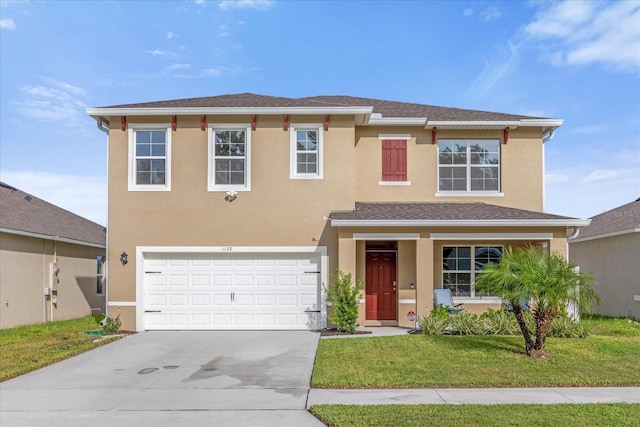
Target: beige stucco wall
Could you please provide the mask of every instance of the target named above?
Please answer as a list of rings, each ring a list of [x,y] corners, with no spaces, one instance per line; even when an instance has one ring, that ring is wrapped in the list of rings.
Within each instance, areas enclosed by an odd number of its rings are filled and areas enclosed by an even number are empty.
[[[128,191],[128,132],[120,131],[120,117],[112,118],[109,146],[109,272],[110,276],[109,301],[135,302],[136,246],[327,246],[329,258],[329,273],[337,267],[337,231],[329,226],[325,218],[334,210],[351,210],[354,205],[354,118],[331,117],[329,129],[323,133],[324,157],[324,178],[319,180],[290,180],[290,131],[283,131],[283,116],[257,116],[257,130],[251,132],[251,190],[239,192],[236,200],[229,202],[225,200],[226,191],[207,192],[208,168],[208,131],[201,131],[200,117],[179,117],[177,130],[172,132],[171,191],[152,192]],[[251,116],[210,117],[208,122],[250,124]],[[128,123],[171,122],[170,118],[128,117]],[[290,117],[290,123],[323,123],[324,117]],[[129,254],[129,263],[123,267],[118,260],[123,250]],[[123,328],[134,329],[136,325],[124,320]]]
[[[571,262],[579,266],[583,272],[592,274],[597,282],[596,291],[602,300],[602,305],[594,307],[597,313],[610,316],[631,317],[640,320],[640,232],[569,244],[569,255]]]
[[[8,328],[20,325],[35,324],[51,321],[64,320],[90,315],[92,308],[96,308],[94,315],[105,311],[105,295],[96,295],[96,256],[106,254],[104,249],[90,247],[6,233],[0,233],[0,328]],[[60,270],[57,283],[52,272],[53,264],[56,259]],[[44,287],[54,288],[50,298],[44,298]]]
[[[396,127],[358,127],[356,131],[356,200],[361,202],[390,201],[460,201],[465,202],[478,201],[478,198],[462,197],[435,197],[438,189],[437,176],[437,145],[432,144],[431,131],[418,128]],[[501,189],[504,197],[485,197],[482,201],[492,204],[536,211],[543,211],[543,149],[540,129],[517,129],[511,131],[507,144],[501,144]],[[380,185],[382,166],[382,145],[379,134],[411,134],[407,144],[407,179],[412,183],[408,186]],[[444,139],[460,138],[477,139],[481,138],[502,140],[503,134],[502,130],[438,130],[437,137]]]

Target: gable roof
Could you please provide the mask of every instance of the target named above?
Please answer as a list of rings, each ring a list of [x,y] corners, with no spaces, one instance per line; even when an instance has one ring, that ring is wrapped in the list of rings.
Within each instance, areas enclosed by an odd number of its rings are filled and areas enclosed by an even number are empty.
[[[588,224],[589,220],[573,218],[539,212],[499,206],[478,202],[468,203],[446,202],[380,203],[366,203],[356,202],[354,211],[340,211],[332,212],[330,216],[332,226],[463,226],[579,226]]]
[[[360,121],[366,125],[405,125],[446,128],[489,127],[501,128],[505,127],[534,126],[552,130],[562,125],[563,121],[556,119],[436,106],[412,103],[337,95],[328,95],[294,98],[280,97],[246,93],[213,96],[117,105],[86,109],[87,113],[104,126],[109,116],[162,115],[188,114],[194,115],[251,114],[318,114],[355,115],[361,117]]]
[[[0,183],[0,231],[14,234],[18,234],[97,247],[106,247],[106,231],[105,227],[47,202],[4,183]]]
[[[591,225],[581,228],[577,237],[569,242],[576,242],[589,240],[636,232],[640,232],[640,198],[635,201],[621,206],[595,216],[591,218]]]

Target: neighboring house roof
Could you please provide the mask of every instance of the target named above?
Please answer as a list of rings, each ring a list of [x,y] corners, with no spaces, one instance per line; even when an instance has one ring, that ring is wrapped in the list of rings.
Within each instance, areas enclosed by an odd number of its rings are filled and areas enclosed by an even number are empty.
[[[562,125],[563,120],[547,118],[436,106],[338,95],[295,98],[278,97],[247,93],[214,96],[116,105],[96,108],[88,108],[86,112],[97,120],[101,128],[106,125],[108,116],[149,115],[187,114],[215,115],[220,114],[351,114],[361,117],[362,123],[372,125],[406,125],[456,129],[475,128],[516,128],[520,126],[537,126],[549,131]]]
[[[579,219],[544,213],[475,202],[471,203],[441,202],[422,202],[404,203],[400,202],[378,203],[366,203],[356,202],[354,211],[340,211],[332,212],[330,217],[332,226],[345,226],[349,225],[358,226],[402,226],[406,225],[433,226],[445,226],[450,225],[467,226],[579,226],[588,224],[589,220]]]
[[[0,183],[0,231],[5,232],[61,241],[98,247],[106,247],[106,231],[105,227],[47,202],[4,183]]]
[[[624,205],[595,216],[591,218],[591,225],[581,228],[577,237],[570,240],[571,243],[608,237],[629,233],[640,232],[640,198],[635,201]]]

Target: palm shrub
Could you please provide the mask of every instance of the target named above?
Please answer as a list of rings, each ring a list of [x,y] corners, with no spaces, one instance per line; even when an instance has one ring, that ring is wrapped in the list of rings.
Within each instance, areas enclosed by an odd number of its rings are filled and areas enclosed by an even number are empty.
[[[354,285],[351,274],[346,274],[337,268],[333,281],[329,286],[327,290],[327,298],[332,304],[333,313],[327,316],[331,322],[336,325],[337,329],[342,332],[355,333],[357,325],[358,309],[358,302],[362,281],[360,280]]]
[[[576,271],[574,265],[567,263],[561,254],[542,252],[534,247],[527,248],[505,249],[500,263],[487,265],[475,283],[476,292],[480,294],[491,294],[499,296],[510,303],[524,339],[526,352],[529,356],[544,358],[549,357],[545,350],[546,339],[550,332],[553,320],[561,314],[570,303],[575,304],[581,312],[589,308],[592,302],[599,302],[599,298],[592,287],[594,280],[590,275]],[[529,301],[534,322],[533,328],[527,324],[520,301]]]

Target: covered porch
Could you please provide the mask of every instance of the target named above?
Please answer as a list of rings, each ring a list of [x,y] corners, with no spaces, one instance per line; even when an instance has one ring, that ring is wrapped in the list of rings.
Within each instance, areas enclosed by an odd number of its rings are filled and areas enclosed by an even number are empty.
[[[331,225],[338,228],[338,268],[363,282],[358,323],[364,326],[391,326],[414,327],[413,314],[419,319],[434,308],[434,289],[451,288],[455,304],[464,303],[465,310],[480,313],[489,308],[499,309],[503,302],[497,297],[476,295],[474,287],[475,278],[488,262],[498,262],[505,247],[537,246],[542,250],[561,253],[566,257],[566,228],[584,225],[589,221],[479,203],[357,203],[355,211],[331,213]]]

